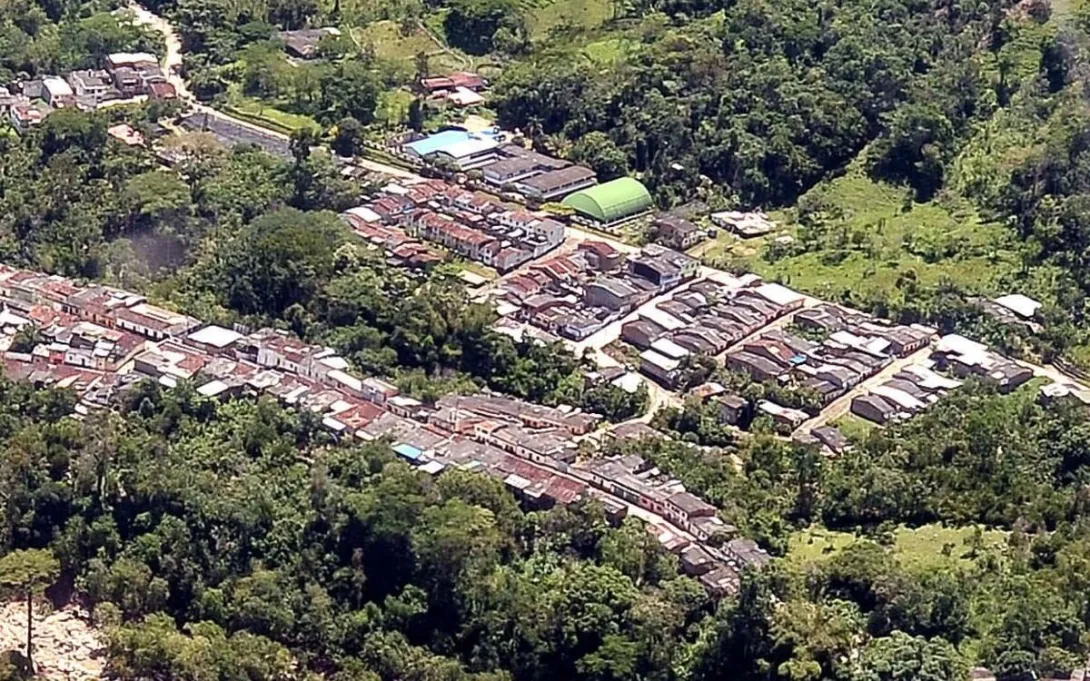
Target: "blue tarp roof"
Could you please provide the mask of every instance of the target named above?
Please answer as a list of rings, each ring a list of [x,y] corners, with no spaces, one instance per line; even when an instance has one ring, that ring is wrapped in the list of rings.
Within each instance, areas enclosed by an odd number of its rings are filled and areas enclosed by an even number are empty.
[[[412,445],[405,443],[394,445],[393,449],[395,453],[412,461],[415,461],[420,459],[423,453],[423,451]]]
[[[448,130],[434,134],[406,145],[404,145],[422,157],[440,150],[452,144],[465,141],[471,138],[471,134],[462,130]]]

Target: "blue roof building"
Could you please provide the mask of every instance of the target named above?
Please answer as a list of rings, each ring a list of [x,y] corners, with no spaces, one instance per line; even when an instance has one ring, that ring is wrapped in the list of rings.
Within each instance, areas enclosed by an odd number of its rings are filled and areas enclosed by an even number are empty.
[[[400,456],[406,459],[412,464],[420,463],[423,456],[423,451],[415,446],[405,443],[401,443],[393,446],[393,451]]]
[[[446,130],[405,145],[405,148],[422,157],[429,155],[452,145],[466,141],[472,138],[471,133],[463,130]]]

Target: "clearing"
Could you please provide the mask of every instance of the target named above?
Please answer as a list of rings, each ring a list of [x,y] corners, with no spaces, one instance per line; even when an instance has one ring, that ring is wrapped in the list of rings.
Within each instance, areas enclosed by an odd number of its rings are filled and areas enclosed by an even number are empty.
[[[893,554],[907,569],[925,569],[953,564],[969,565],[973,562],[971,543],[975,530],[972,526],[954,528],[936,524],[931,524],[915,528],[899,527],[894,531]],[[787,560],[797,566],[826,560],[862,537],[846,532],[831,531],[816,526],[794,534],[790,539]],[[996,549],[1002,550],[1006,544],[1008,532],[999,530],[982,530],[981,550]]]
[[[105,666],[105,641],[90,624],[87,612],[71,606],[56,611],[36,602],[34,613],[34,660],[40,677],[48,679],[62,679],[66,681],[88,681],[102,678]],[[26,634],[26,606],[24,601],[20,600],[7,603],[0,607],[0,650],[25,650]]]
[[[826,300],[843,300],[850,295],[855,302],[877,297],[895,299],[907,284],[933,285],[946,281],[972,292],[995,293],[1000,279],[1017,268],[1017,259],[1011,233],[999,224],[985,222],[969,202],[958,198],[916,204],[906,190],[871,181],[861,170],[855,170],[809,191],[799,203],[819,209],[811,221],[817,228],[801,224],[794,210],[771,215],[786,229],[763,239],[742,241],[722,233],[715,243],[703,251],[707,261],[740,264],[764,276]],[[791,244],[778,244],[774,237],[786,233],[794,239]]]

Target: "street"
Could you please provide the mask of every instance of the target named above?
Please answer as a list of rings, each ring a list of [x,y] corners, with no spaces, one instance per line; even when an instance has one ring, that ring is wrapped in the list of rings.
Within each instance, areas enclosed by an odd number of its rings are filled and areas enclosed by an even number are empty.
[[[799,434],[827,424],[840,418],[849,412],[852,400],[856,397],[868,393],[872,388],[889,380],[906,367],[923,362],[930,355],[932,348],[929,344],[905,357],[894,360],[891,364],[872,376],[862,381],[856,386],[824,407],[820,413],[815,417],[806,421],[795,430],[793,434]]]

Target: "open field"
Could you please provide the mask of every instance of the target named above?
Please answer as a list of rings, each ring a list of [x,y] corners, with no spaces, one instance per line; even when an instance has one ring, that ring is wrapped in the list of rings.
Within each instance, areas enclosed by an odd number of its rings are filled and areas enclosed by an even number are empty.
[[[317,130],[321,127],[314,119],[308,116],[290,113],[277,108],[274,104],[243,95],[238,86],[232,86],[228,93],[228,105],[233,113],[239,114],[250,119],[255,123],[266,125],[282,133],[287,134],[299,129],[310,128]]]
[[[788,245],[776,244],[773,234],[761,240],[738,241],[732,235],[723,235],[704,254],[712,262],[740,262],[753,271],[819,297],[840,301],[850,292],[856,300],[876,296],[893,297],[909,282],[930,286],[946,280],[968,290],[994,294],[999,279],[1016,268],[1017,261],[1009,233],[1002,225],[985,222],[966,201],[915,203],[904,190],[874,182],[860,172],[853,172],[813,189],[803,200],[820,207],[822,215],[816,218],[817,228],[804,226],[787,214],[772,215],[782,221],[795,243]]]
[[[545,39],[554,28],[565,25],[582,29],[594,29],[608,21],[613,16],[613,4],[608,0],[544,0],[531,10],[529,20],[533,39]]]
[[[922,569],[951,564],[969,564],[973,561],[971,543],[974,532],[974,527],[954,528],[933,524],[915,528],[899,527],[894,531],[893,554],[908,569]],[[800,566],[811,562],[827,560],[857,540],[856,535],[819,528],[811,528],[794,534],[790,539],[787,557],[788,562]],[[1005,545],[1008,533],[1000,530],[982,530],[982,549],[1000,549]]]
[[[388,20],[372,22],[366,26],[353,29],[356,40],[361,46],[370,46],[379,58],[400,64],[409,69],[414,69],[416,56],[422,52],[429,56],[429,69],[435,73],[440,73],[469,68],[473,65],[472,59],[456,50],[439,44],[428,35],[426,31],[420,28],[406,34],[396,22]],[[437,27],[430,25],[437,35],[442,36],[442,27],[441,22]]]

